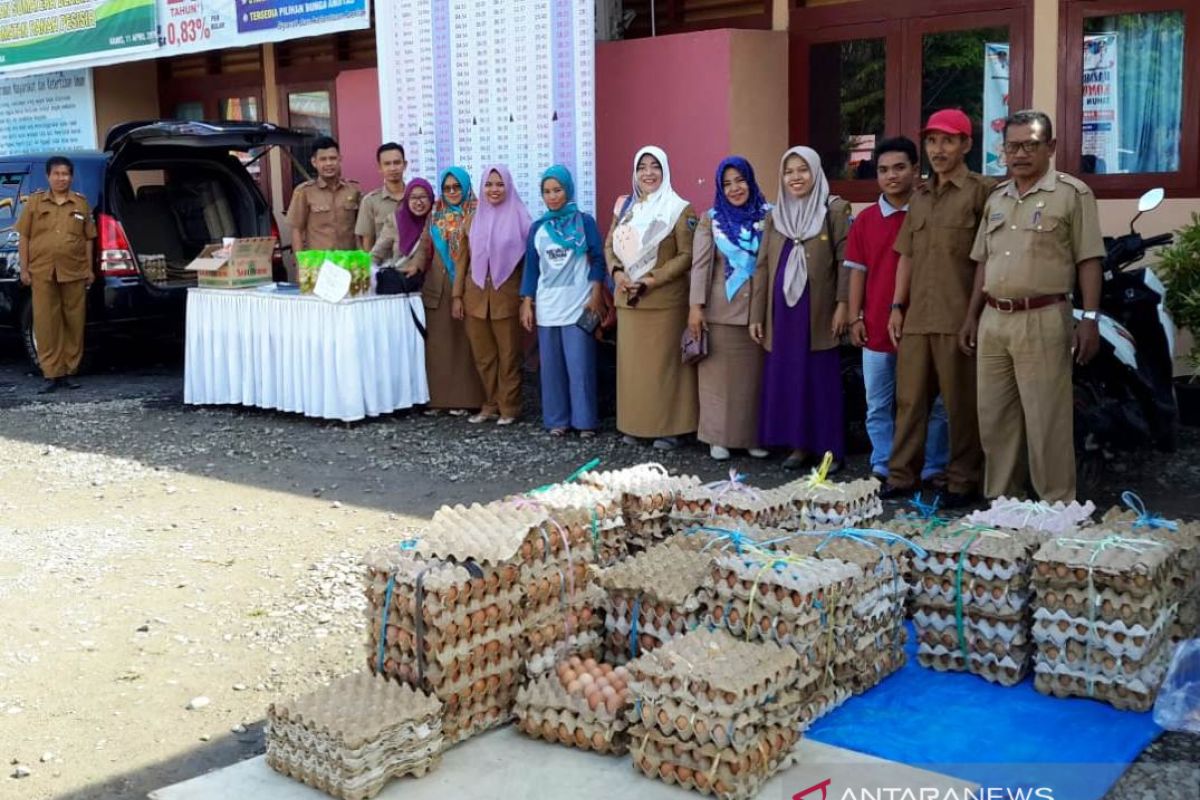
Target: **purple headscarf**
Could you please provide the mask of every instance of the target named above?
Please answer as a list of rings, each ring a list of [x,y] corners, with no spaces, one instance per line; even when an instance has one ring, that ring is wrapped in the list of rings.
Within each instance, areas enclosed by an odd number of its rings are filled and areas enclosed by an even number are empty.
[[[412,213],[409,206],[410,197],[415,188],[424,189],[429,199],[431,211],[435,194],[433,188],[429,182],[421,178],[416,178],[407,184],[403,197],[395,213],[395,221],[397,233],[397,251],[402,255],[406,255],[411,252],[425,229],[429,214],[418,216]]]
[[[481,181],[480,199],[469,234],[471,257],[471,278],[482,289],[490,273],[493,287],[500,287],[512,274],[525,253],[527,237],[532,218],[519,195],[509,169],[503,165],[485,167]],[[486,181],[493,171],[499,174],[506,187],[505,199],[495,206],[486,199]]]

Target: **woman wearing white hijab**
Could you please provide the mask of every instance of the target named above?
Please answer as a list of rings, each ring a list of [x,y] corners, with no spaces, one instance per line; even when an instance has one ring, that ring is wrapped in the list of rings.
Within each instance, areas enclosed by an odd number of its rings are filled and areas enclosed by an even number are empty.
[[[755,321],[763,324],[763,344],[768,353],[764,367],[762,401],[759,422],[761,446],[791,448],[783,467],[795,470],[809,465],[826,452],[832,452],[837,470],[844,455],[843,401],[838,343],[847,326],[849,275],[841,263],[851,215],[850,203],[831,194],[818,154],[808,147],[793,147],[781,159],[779,194],[759,254],[758,269],[769,269],[770,298],[753,310]]]
[[[632,182],[633,192],[618,199],[614,211],[614,219],[605,244],[606,262],[614,283],[617,312],[617,427],[629,442],[652,437],[656,449],[671,450],[678,444],[678,437],[696,431],[698,420],[698,401],[696,368],[681,362],[680,341],[688,318],[692,239],[698,218],[691,205],[672,190],[669,164],[665,153],[657,147],[644,147],[635,155]]]

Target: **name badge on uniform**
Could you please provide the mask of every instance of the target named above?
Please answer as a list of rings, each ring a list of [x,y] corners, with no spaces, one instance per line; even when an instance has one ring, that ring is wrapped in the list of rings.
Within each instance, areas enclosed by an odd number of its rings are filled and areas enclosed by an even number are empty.
[[[994,221],[1003,220],[1004,216],[1003,212],[993,212],[989,217],[989,221]]]
[[[80,221],[84,221],[85,218],[83,214],[79,212],[74,212],[73,215],[74,218]]]

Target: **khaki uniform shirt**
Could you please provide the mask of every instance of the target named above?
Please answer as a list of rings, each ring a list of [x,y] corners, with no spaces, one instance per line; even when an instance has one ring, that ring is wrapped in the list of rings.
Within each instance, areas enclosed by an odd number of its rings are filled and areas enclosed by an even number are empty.
[[[705,320],[711,324],[734,325],[749,325],[752,305],[764,303],[768,288],[766,271],[756,269],[730,301],[727,297],[725,273],[727,260],[715,243],[712,227],[712,220],[708,214],[704,214],[700,218],[694,234],[690,286],[690,304],[705,306]]]
[[[403,191],[398,195],[393,195],[383,186],[365,194],[362,198],[355,227],[355,235],[362,237],[369,237],[373,240],[379,239],[385,229],[395,225],[394,217],[400,202],[403,200]]]
[[[56,203],[50,191],[39,191],[32,194],[25,203],[15,229],[28,243],[29,264],[23,266],[32,278],[50,279],[62,283],[89,279],[92,274],[92,266],[88,260],[87,241],[97,238],[97,232],[88,202],[82,194],[69,191],[66,202]]]
[[[295,190],[287,216],[293,229],[303,231],[305,236],[305,247],[309,250],[357,250],[355,227],[362,196],[361,190],[355,182],[340,179],[335,185],[320,178],[300,184]]]
[[[1089,187],[1077,178],[1051,170],[1029,192],[1019,195],[1014,181],[1005,181],[990,195],[971,255],[974,260],[985,264],[984,292],[991,297],[1009,299],[1068,293],[1073,290],[1078,264],[1089,259],[1105,257],[1105,250],[1099,224],[1097,202]]]
[[[523,256],[507,280],[499,287],[494,286],[489,274],[483,287],[479,287],[471,277],[470,250],[469,237],[474,215],[464,223],[461,247],[455,266],[455,278],[452,288],[452,298],[463,300],[465,314],[476,319],[508,319],[518,315],[521,302],[519,291],[523,275],[524,261]]]
[[[688,306],[694,232],[698,223],[697,215],[691,205],[687,203],[676,222],[673,232],[662,240],[658,247],[655,266],[645,276],[653,279],[656,285],[642,296],[635,307],[645,310],[658,310]],[[613,245],[613,236],[620,219],[615,213],[606,238],[604,250],[607,268],[611,276],[615,268],[624,266],[616,255]],[[616,308],[628,308],[627,295],[618,290],[613,298]],[[626,198],[622,197],[616,202],[617,210],[624,204]]]
[[[996,181],[965,169],[942,183],[932,179],[917,189],[910,200],[908,214],[897,236],[894,250],[912,261],[909,296],[903,330],[904,334],[957,334],[965,320],[973,288],[975,266],[971,256],[971,250],[987,199]]]

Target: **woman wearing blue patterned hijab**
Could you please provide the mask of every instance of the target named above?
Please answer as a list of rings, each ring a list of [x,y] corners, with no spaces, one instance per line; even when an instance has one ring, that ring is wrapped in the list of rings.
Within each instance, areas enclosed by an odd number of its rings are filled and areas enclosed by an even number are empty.
[[[709,355],[698,364],[700,411],[698,438],[710,445],[710,455],[717,460],[729,459],[731,449],[746,449],[754,457],[764,457],[769,454],[758,446],[758,411],[763,359],[762,325],[752,324],[753,310],[763,304],[769,295],[766,279],[755,270],[769,207],[757,183],[752,166],[743,157],[731,156],[721,161],[716,171],[714,206],[702,216],[694,237],[688,326],[694,337],[708,336]]]

